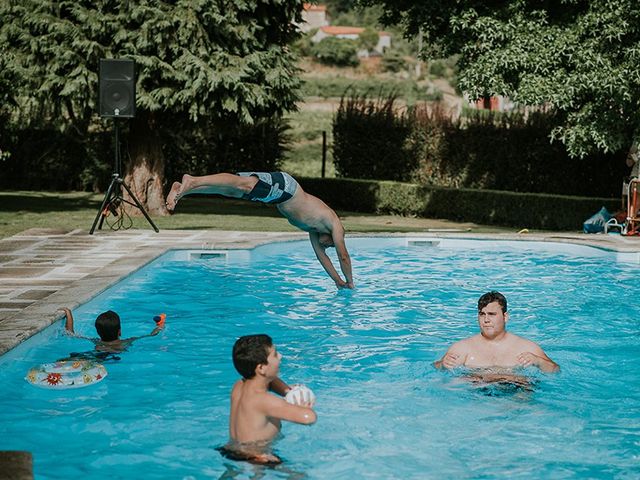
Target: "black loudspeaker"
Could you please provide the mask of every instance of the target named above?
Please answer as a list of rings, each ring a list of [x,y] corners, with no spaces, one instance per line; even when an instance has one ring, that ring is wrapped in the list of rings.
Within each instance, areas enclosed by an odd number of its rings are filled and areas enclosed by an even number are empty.
[[[136,99],[135,82],[135,64],[133,60],[127,59],[100,59],[99,68],[99,113],[101,117],[120,118],[135,118]]]

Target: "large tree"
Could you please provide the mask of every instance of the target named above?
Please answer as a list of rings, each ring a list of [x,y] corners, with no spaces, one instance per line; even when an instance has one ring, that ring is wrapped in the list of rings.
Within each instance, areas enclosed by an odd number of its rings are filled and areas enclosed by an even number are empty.
[[[573,156],[584,156],[590,153],[618,151],[629,147],[633,136],[640,135],[640,2],[635,0],[404,0],[362,0],[367,4],[382,4],[384,11],[383,22],[391,24],[401,23],[410,38],[422,34],[425,40],[425,55],[432,58],[459,55],[459,87],[473,99],[491,95],[505,95],[521,105],[532,105],[557,110],[560,120],[551,137],[561,140]]]
[[[163,198],[164,160],[157,128],[181,117],[195,123],[205,117],[246,124],[294,108],[298,81],[294,58],[287,46],[298,35],[292,24],[301,14],[302,0],[178,0],[174,1],[114,0],[0,0],[0,53],[4,60],[1,78],[12,78],[12,95],[18,102],[25,121],[77,131],[82,137],[97,116],[98,63],[100,58],[129,58],[135,60],[137,67],[137,115],[131,122],[128,142],[131,159],[125,163],[125,179],[150,213],[166,214]]]

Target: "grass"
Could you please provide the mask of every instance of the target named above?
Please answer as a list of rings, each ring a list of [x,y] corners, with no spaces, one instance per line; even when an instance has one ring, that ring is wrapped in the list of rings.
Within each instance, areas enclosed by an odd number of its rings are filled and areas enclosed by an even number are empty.
[[[285,155],[281,168],[295,176],[320,177],[322,168],[322,132],[327,131],[327,151],[325,176],[331,178],[335,176],[331,146],[333,142],[332,133],[332,123],[334,112],[339,102],[339,98],[346,94],[366,95],[373,100],[380,95],[384,97],[393,92],[397,95],[399,100],[408,105],[414,104],[418,101],[441,99],[442,93],[430,83],[409,78],[397,78],[390,74],[366,75],[354,75],[351,68],[320,67],[313,63],[305,64],[307,72],[303,77],[302,94],[307,101],[325,99],[324,103],[319,101],[320,109],[313,109],[313,103],[308,103],[304,109],[285,115],[291,128],[288,132],[290,139],[289,150]]]
[[[332,128],[333,112],[329,110],[311,110],[304,109],[288,114],[285,118],[289,121],[290,129],[288,132],[292,139],[298,141],[307,140],[309,141],[321,139],[322,131],[326,131],[330,133]]]
[[[321,177],[322,167],[322,143],[321,142],[306,142],[298,143],[292,146],[292,150],[286,155],[282,165],[282,170],[287,172],[296,177]],[[335,178],[335,168],[333,162],[333,156],[329,146],[328,148],[325,169],[325,177],[330,178]]]
[[[62,193],[50,192],[5,191],[0,193],[0,239],[33,228],[61,229],[66,230],[81,229],[88,232],[95,218],[104,196],[81,192]],[[274,207],[252,202],[197,196],[191,196],[180,201],[175,215],[152,218],[160,230],[191,229],[204,229],[250,231],[299,231],[285,220]],[[348,232],[407,232],[424,231],[430,228],[455,228],[480,232],[511,231],[504,229],[436,220],[344,212],[339,212]],[[133,228],[147,229],[151,228],[143,217],[135,217],[133,221]],[[109,228],[106,222],[102,229]],[[111,221],[111,215],[106,221]]]
[[[354,79],[340,76],[328,77],[319,77],[305,76],[301,92],[304,97],[338,98],[345,96],[366,96],[370,98],[385,97],[394,94],[400,99],[404,100],[408,105],[412,105],[419,101],[434,101],[442,99],[442,93],[435,86],[420,84],[412,79],[400,79],[383,77],[375,77]]]
[[[295,176],[306,177],[320,177],[322,169],[322,131],[327,132],[327,151],[325,177],[335,178],[335,169],[333,163],[333,157],[331,149],[332,139],[332,126],[333,112],[325,110],[301,110],[287,114],[286,118],[290,126],[288,133],[290,140],[289,150],[285,155],[281,169]]]

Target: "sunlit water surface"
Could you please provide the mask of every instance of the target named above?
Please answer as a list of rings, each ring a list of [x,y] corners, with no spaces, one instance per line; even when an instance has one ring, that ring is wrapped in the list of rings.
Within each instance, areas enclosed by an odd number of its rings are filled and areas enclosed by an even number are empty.
[[[155,313],[167,313],[167,327],[159,336],[138,341],[119,361],[107,362],[108,377],[98,384],[75,390],[42,390],[23,380],[29,367],[93,348],[90,342],[64,335],[62,321],[0,358],[0,449],[33,451],[36,477],[49,479],[94,478],[435,478],[637,478],[640,473],[640,286],[638,265],[615,263],[613,255],[592,249],[533,243],[453,242],[409,244],[404,238],[349,239],[357,289],[338,292],[317,263],[307,242],[282,243],[220,257],[194,258],[182,251],[167,255],[75,310],[77,332],[94,337],[93,319],[102,311],[114,308],[123,318],[123,338],[151,332]],[[286,423],[275,449],[286,461],[274,470],[226,460],[214,449],[227,441],[230,387],[238,377],[231,364],[231,348],[238,335],[269,333],[284,356],[280,376],[290,383],[306,383],[317,395],[318,424],[308,427]],[[557,376],[527,372],[536,383],[531,391],[473,386],[455,374],[436,371],[432,366],[452,342],[477,332],[476,301],[480,294],[493,289],[503,292],[510,302],[509,331],[535,340],[563,369]]]

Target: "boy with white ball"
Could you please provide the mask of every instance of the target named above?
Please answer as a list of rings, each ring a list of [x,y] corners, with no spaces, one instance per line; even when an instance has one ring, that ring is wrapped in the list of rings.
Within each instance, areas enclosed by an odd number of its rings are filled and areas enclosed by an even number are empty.
[[[232,388],[229,431],[231,440],[220,452],[233,459],[263,464],[276,464],[282,461],[270,452],[270,442],[279,433],[282,420],[309,425],[316,422],[316,414],[312,408],[315,402],[315,396],[311,390],[302,385],[289,386],[278,378],[281,357],[268,334],[241,336],[233,346],[233,364],[242,377]],[[285,399],[269,394],[269,390],[285,397]]]

